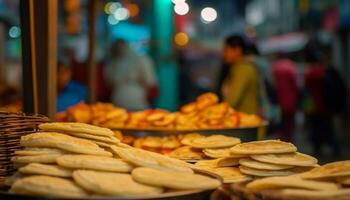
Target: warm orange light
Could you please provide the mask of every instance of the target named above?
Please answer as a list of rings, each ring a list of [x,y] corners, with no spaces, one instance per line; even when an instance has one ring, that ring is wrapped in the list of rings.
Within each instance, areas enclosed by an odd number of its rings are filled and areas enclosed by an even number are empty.
[[[139,6],[137,4],[131,3],[129,3],[124,6],[128,9],[130,17],[134,17],[138,15],[139,13]]]
[[[187,34],[183,32],[179,32],[175,35],[174,39],[176,44],[180,46],[184,46],[189,42],[189,38]]]
[[[64,9],[68,12],[75,12],[79,10],[80,8],[80,0],[68,0],[64,1]]]

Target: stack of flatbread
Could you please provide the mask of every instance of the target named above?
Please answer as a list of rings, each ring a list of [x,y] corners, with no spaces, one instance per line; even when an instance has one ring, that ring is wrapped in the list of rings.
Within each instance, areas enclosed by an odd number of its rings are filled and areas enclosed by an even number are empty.
[[[194,165],[191,165],[194,170],[202,171],[208,173],[212,174],[220,178],[225,183],[234,183],[238,182],[251,180],[251,177],[241,173],[239,169],[234,166],[238,165],[238,158],[230,156],[229,151],[230,148],[240,143],[241,142],[239,138],[225,136],[223,135],[214,135],[205,137],[197,134],[193,134],[185,138],[181,142],[188,146],[181,147],[173,152],[168,156],[188,161],[196,161]]]
[[[186,162],[171,158],[155,153],[133,148],[120,142],[111,130],[81,123],[48,123],[38,126],[42,131],[21,137],[21,145],[25,148],[16,152],[12,160],[19,168],[17,173],[6,179],[6,184],[11,186],[10,192],[21,194],[38,196],[72,198],[79,197],[84,197],[92,195],[103,196],[144,196],[160,194],[169,189],[181,189],[185,190],[196,189],[204,190],[217,188],[221,182],[207,176],[195,174]]]
[[[317,167],[307,172],[295,175],[280,177],[270,177],[256,180],[247,184],[247,189],[255,192],[259,191],[266,197],[289,199],[350,199],[350,190],[349,186],[350,174],[350,160],[345,161],[340,161],[326,164],[320,167]]]
[[[244,143],[235,146],[230,149],[230,156],[241,157],[239,160],[239,168],[242,173],[253,176],[259,177],[282,176],[286,176],[295,174],[307,171],[318,165],[317,164],[318,160],[311,156],[297,152],[297,148],[291,143],[284,142],[279,140],[264,140],[260,141],[256,141]]]
[[[233,140],[232,138],[224,136],[209,136],[196,141],[204,141],[212,137],[217,139],[211,146],[207,145],[200,146],[198,143],[188,142],[193,148],[198,148],[203,147],[202,152],[212,160],[202,160],[195,163],[194,168],[208,171],[222,177],[224,183],[233,183],[247,181],[255,177],[286,176],[304,172],[311,169],[316,166],[318,161],[314,157],[297,152],[297,148],[293,144],[284,142],[277,140],[268,140],[243,143],[238,142],[235,144],[228,142]]]

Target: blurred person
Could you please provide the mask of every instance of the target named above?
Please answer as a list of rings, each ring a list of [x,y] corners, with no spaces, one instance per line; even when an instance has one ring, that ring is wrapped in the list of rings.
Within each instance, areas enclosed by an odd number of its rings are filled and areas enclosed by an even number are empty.
[[[57,112],[60,112],[65,110],[70,106],[74,105],[82,101],[86,101],[87,99],[87,91],[86,87],[79,83],[73,80],[72,79],[72,70],[68,63],[62,62],[64,61],[60,61],[58,62],[57,71],[57,87],[58,91],[57,98]]]
[[[280,53],[279,57],[276,61],[272,63],[272,72],[274,80],[275,85],[276,93],[277,104],[279,105],[281,114],[281,123],[278,137],[284,141],[291,142],[293,141],[293,137],[295,122],[295,115],[297,107],[298,97],[297,75],[295,63],[290,59],[286,53]]]
[[[110,58],[105,70],[105,75],[106,77],[113,87],[112,92],[112,101],[115,105],[123,107],[131,111],[143,110],[150,107],[150,102],[156,98],[158,94],[158,88],[155,74],[153,64],[149,58],[138,55],[134,52],[124,40],[118,39],[112,43],[110,53]]]
[[[322,147],[325,143],[329,145],[332,149],[334,155],[339,157],[340,150],[339,146],[334,134],[332,124],[332,107],[339,109],[337,104],[339,103],[345,105],[345,103],[340,102],[346,99],[340,95],[337,91],[341,90],[341,88],[337,88],[337,81],[332,72],[327,70],[324,64],[320,63],[316,55],[309,58],[310,60],[309,68],[305,71],[305,85],[309,94],[311,102],[311,107],[307,115],[310,128],[310,139],[313,146],[314,155],[322,155]],[[334,99],[328,102],[327,99]]]
[[[236,35],[232,35],[226,39],[224,49],[224,61],[230,69],[227,77],[224,81],[222,88],[222,92],[223,100],[229,103],[231,106],[239,111],[245,112],[251,114],[258,114],[259,110],[259,81],[258,74],[256,69],[250,62],[246,60],[244,56],[246,51],[246,45],[242,37]]]
[[[261,115],[267,119],[269,119],[270,123],[275,120],[276,116],[276,109],[274,105],[276,101],[275,92],[273,85],[273,81],[271,69],[271,65],[267,58],[266,57],[261,55],[258,50],[255,44],[251,43],[247,45],[246,59],[253,64],[256,68],[258,73],[259,81],[259,93],[261,109],[260,111]]]

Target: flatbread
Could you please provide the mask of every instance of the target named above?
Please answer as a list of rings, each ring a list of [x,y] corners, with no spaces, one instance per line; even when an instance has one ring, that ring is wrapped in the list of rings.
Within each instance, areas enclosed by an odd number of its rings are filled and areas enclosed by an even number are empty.
[[[289,176],[285,177],[273,177],[258,179],[251,182],[246,185],[247,189],[254,190],[265,190],[270,189],[291,188],[308,189],[311,190],[325,190],[329,191],[338,189],[337,185],[333,183],[322,182],[316,181],[304,180],[299,177],[295,176]]]
[[[213,135],[206,137],[193,139],[193,140],[189,142],[189,145],[196,148],[203,148],[201,149],[210,148],[222,148],[231,147],[235,145],[240,143],[242,141],[238,138],[225,136],[223,135]]]
[[[20,172],[23,174],[30,174],[43,175],[61,177],[71,177],[72,175],[72,170],[55,165],[49,165],[37,163],[31,163],[23,167],[19,168],[19,172]]]
[[[186,162],[159,154],[152,152],[146,151],[141,149],[129,148],[124,148],[113,146],[111,146],[111,149],[118,155],[125,160],[137,166],[147,167],[171,171],[178,171],[192,173],[194,172],[192,170]]]
[[[253,179],[249,176],[241,173],[241,171],[236,167],[221,167],[217,168],[209,168],[203,169],[217,175],[222,179],[224,183],[235,183],[248,181]]]
[[[203,149],[203,153],[207,156],[211,158],[217,158],[230,157],[234,157],[238,158],[247,157],[246,155],[232,154],[231,153],[230,148],[217,148],[213,149]]]
[[[20,173],[20,171],[19,173],[18,171],[13,174],[14,175],[8,176],[6,177],[4,183],[5,186],[12,186],[15,181],[16,183],[16,181],[25,177],[26,177],[25,175]]]
[[[287,165],[282,165],[267,163],[262,162],[254,160],[250,158],[243,158],[239,160],[239,164],[243,166],[245,166],[251,168],[265,170],[281,170],[293,168],[295,166]]]
[[[345,177],[339,182],[343,185],[350,186],[350,177]]]
[[[265,154],[284,153],[292,153],[297,151],[297,148],[291,143],[284,142],[279,140],[264,140],[260,141],[256,141],[239,144],[231,148],[231,153],[236,154]]]
[[[350,189],[343,189],[328,191],[314,191],[299,189],[285,189],[278,192],[278,196],[282,196],[288,199],[293,199],[291,200],[298,199],[309,200],[322,199],[326,199],[349,200],[350,198]]]
[[[115,144],[119,143],[120,141],[119,139],[113,136],[104,136],[94,135],[82,133],[75,133],[70,135],[80,138],[87,139],[95,141],[105,142]]]
[[[309,179],[315,179],[330,178],[335,177],[350,176],[350,160],[345,160],[347,161],[341,161],[329,163],[322,166],[321,167],[317,167],[304,174],[302,174],[302,178]]]
[[[126,174],[106,172],[101,172],[86,170],[77,170],[73,172],[73,177],[77,184],[83,188],[91,192],[104,195],[128,196],[143,195],[149,195],[162,193],[163,189],[160,187],[155,187],[142,184],[134,181],[130,174]]]
[[[56,148],[74,153],[87,154],[92,155],[107,156],[111,157],[112,155],[111,153],[104,150],[97,145],[93,142],[85,139],[82,139],[63,134],[51,132],[39,132],[30,134],[21,137],[21,141],[20,142],[22,146],[27,147],[35,147]]]
[[[296,166],[313,166],[318,163],[317,159],[311,156],[297,152],[293,153],[283,154],[275,154],[255,155],[250,156],[255,160],[267,163]]]
[[[215,159],[211,160],[201,160],[195,163],[193,167],[197,167],[202,169],[211,168],[215,168],[219,166],[217,164],[218,160],[219,159]]]
[[[16,156],[11,159],[14,163],[24,164],[33,163],[44,163],[48,164],[52,163],[56,163],[56,159],[64,154],[47,154],[49,155],[45,155],[27,156]]]
[[[205,156],[201,151],[201,150],[196,149],[190,146],[184,146],[179,148],[178,148],[173,151],[169,154],[170,157],[182,160],[201,160],[205,158]]]
[[[121,172],[131,172],[134,167],[134,166],[126,162],[121,159],[112,158],[108,157],[97,156],[87,155],[64,155],[58,158],[57,157],[57,162],[60,166],[68,168],[77,169],[86,169],[102,171]]]
[[[235,166],[239,164],[239,158],[233,157],[223,157],[225,158],[221,158],[217,159],[217,166],[220,167],[228,167]]]
[[[83,123],[73,122],[55,122],[51,123],[45,123],[38,125],[41,130],[52,132],[67,132],[70,134],[78,133],[82,133],[94,135],[107,136],[112,136],[115,134],[109,129]]]
[[[29,147],[22,150],[18,150],[14,152],[15,155],[20,156],[28,156],[39,155],[56,154],[62,154],[67,152],[59,149],[51,148],[29,148]]]
[[[132,175],[133,179],[141,183],[160,187],[164,187],[174,189],[189,189],[187,190],[194,189],[214,189],[221,185],[218,180],[202,175],[188,173],[180,172],[172,172],[159,170],[155,169],[141,167],[133,170]]]
[[[19,180],[14,183],[11,188],[11,192],[18,194],[30,195],[50,197],[63,198],[73,198],[86,197],[88,196],[86,192],[75,184],[73,181],[66,179],[56,177],[44,176],[30,176]]]
[[[245,174],[250,175],[265,177],[274,176],[287,176],[295,174],[301,172],[301,169],[294,168],[290,169],[282,170],[264,170],[251,168],[244,166],[240,165],[242,166],[239,166],[240,171]]]

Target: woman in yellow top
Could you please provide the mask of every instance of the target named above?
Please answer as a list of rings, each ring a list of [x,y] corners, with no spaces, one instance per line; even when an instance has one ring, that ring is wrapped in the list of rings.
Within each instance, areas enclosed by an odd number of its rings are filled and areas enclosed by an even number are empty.
[[[223,84],[222,88],[222,92],[224,101],[228,102],[232,107],[239,111],[245,112],[251,114],[258,114],[259,110],[259,80],[257,71],[255,67],[248,61],[244,57],[246,46],[243,39],[239,36],[231,36],[226,39],[225,43],[224,52],[224,60],[230,67],[229,73]]]

